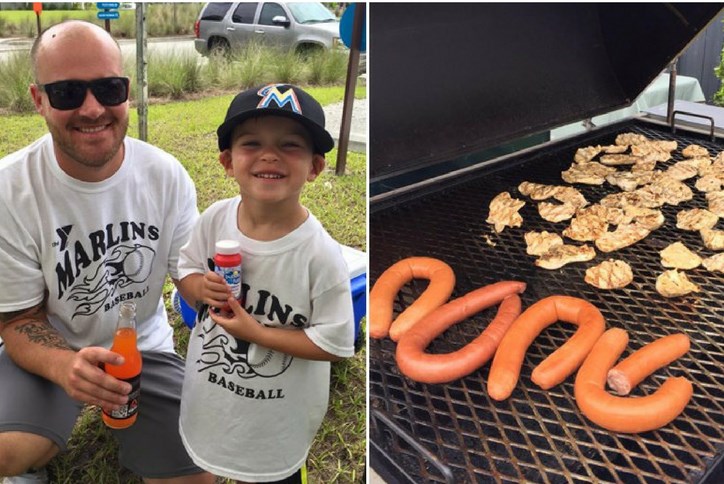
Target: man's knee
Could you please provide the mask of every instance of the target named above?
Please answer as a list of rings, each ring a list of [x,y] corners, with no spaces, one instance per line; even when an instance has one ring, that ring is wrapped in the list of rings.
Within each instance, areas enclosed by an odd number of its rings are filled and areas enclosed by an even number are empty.
[[[52,441],[44,437],[33,434],[21,432],[4,432],[0,434],[0,476],[12,476],[24,473],[33,468],[39,468],[45,466],[50,460],[54,456],[58,453],[59,449]]]

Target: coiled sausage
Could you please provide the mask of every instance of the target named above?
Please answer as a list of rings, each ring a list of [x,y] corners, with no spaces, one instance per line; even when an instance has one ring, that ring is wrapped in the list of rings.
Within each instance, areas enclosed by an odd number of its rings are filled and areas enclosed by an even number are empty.
[[[378,279],[370,292],[369,329],[370,336],[377,339],[383,338],[389,335],[392,340],[397,341],[403,333],[419,320],[446,302],[452,293],[455,283],[455,276],[451,267],[441,260],[427,257],[410,257],[399,261],[388,268]],[[430,283],[420,296],[393,321],[393,307],[394,299],[402,286],[415,278],[429,279]]]
[[[690,347],[689,337],[683,333],[676,333],[658,339],[642,347],[608,371],[607,376],[608,386],[619,395],[627,395],[644,379],[655,371],[669,364],[687,353]]]
[[[503,400],[509,397],[518,381],[525,353],[530,345],[543,329],[559,320],[578,325],[578,329],[572,337],[537,366],[532,373],[531,378],[533,382],[543,389],[548,389],[560,383],[576,370],[605,329],[605,321],[599,310],[587,301],[574,297],[555,295],[540,300],[528,308],[515,320],[498,347],[492,363],[487,386],[488,394],[495,400]]]
[[[657,429],[671,422],[683,411],[693,394],[693,388],[690,382],[682,377],[672,377],[667,379],[662,386],[652,394],[639,398],[614,396],[605,391],[606,377],[608,371],[623,352],[628,342],[628,334],[623,329],[613,328],[604,333],[596,343],[579,370],[575,381],[574,390],[576,402],[580,410],[589,420],[608,430],[624,433],[638,433]]]
[[[526,283],[514,281],[503,281],[471,291],[466,295],[444,304],[422,319],[400,337],[396,351],[396,361],[401,372],[413,380],[426,383],[443,383],[455,380],[471,373],[485,364],[494,354],[505,333],[521,311],[521,301],[518,295],[526,289]],[[433,339],[441,334],[452,325],[470,316],[501,302],[495,318],[481,334],[462,348],[448,354],[430,354],[423,352]]]

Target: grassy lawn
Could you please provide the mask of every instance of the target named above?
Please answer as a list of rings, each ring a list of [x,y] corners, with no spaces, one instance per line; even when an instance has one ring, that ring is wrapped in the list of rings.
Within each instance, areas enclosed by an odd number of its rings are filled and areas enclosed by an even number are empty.
[[[175,155],[184,165],[196,184],[199,208],[203,210],[216,200],[236,195],[238,190],[233,180],[226,178],[218,161],[215,130],[222,120],[233,94],[224,94],[197,100],[149,106],[148,141]],[[308,463],[309,483],[339,482],[343,483],[360,482],[365,464],[366,358],[364,349],[352,358],[332,365],[332,376],[329,411],[311,451]],[[347,157],[346,174],[340,177],[333,175],[337,154],[334,149],[327,157],[327,168],[324,174],[304,189],[302,201],[325,226],[332,236],[341,243],[366,251],[366,156],[350,152]],[[116,444],[104,426],[98,408],[88,407],[80,418],[70,441],[68,450],[53,460],[49,469],[59,483],[133,483],[142,481],[119,467],[116,462]],[[37,114],[23,115],[0,115],[0,158],[30,143],[46,132],[44,120]],[[176,348],[184,356],[189,332],[182,319],[171,310],[169,298],[173,285],[168,283],[164,291],[175,332]],[[343,86],[307,88],[323,105],[343,100]],[[128,134],[137,137],[138,121],[134,108]],[[363,96],[364,89],[360,88],[357,96]]]

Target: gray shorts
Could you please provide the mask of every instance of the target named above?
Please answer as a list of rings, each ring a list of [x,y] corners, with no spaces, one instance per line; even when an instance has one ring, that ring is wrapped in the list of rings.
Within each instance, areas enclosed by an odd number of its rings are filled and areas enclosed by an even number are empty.
[[[142,353],[143,365],[138,417],[136,423],[127,429],[111,431],[120,444],[119,460],[121,465],[140,476],[148,478],[163,478],[187,475],[202,472],[192,461],[185,450],[179,434],[179,409],[184,370],[184,362],[178,355],[166,353]],[[20,431],[40,435],[53,441],[60,449],[64,450],[83,405],[69,397],[62,388],[42,378],[25,371],[14,364],[0,345],[0,431]]]

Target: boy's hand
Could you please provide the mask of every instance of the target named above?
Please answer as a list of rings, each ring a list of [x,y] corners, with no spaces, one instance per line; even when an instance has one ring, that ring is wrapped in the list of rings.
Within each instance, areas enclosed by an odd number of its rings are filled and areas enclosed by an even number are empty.
[[[264,327],[251,316],[248,313],[235,298],[230,296],[227,300],[222,302],[222,305],[227,302],[234,314],[228,315],[211,312],[209,314],[212,320],[225,329],[228,333],[237,338],[250,342],[254,342],[258,341],[260,331],[264,331]]]
[[[222,309],[226,304],[227,298],[231,297],[231,292],[228,286],[222,277],[214,271],[208,271],[203,276],[201,300],[206,304],[212,307]]]

